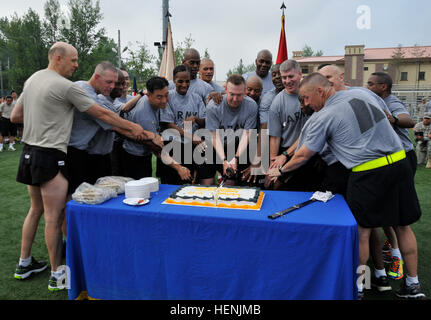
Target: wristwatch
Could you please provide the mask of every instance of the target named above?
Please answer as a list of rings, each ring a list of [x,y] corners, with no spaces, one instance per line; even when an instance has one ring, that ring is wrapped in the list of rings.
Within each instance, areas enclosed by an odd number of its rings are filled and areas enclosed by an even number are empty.
[[[283,166],[280,166],[278,169],[280,174],[283,175],[284,173],[282,170]]]
[[[399,119],[395,116],[393,116],[394,120],[394,125],[397,125],[399,121]]]
[[[138,93],[140,95],[142,96],[140,97],[144,96],[144,92],[142,88]]]
[[[288,157],[287,151],[283,151],[282,154],[283,155],[287,157]]]

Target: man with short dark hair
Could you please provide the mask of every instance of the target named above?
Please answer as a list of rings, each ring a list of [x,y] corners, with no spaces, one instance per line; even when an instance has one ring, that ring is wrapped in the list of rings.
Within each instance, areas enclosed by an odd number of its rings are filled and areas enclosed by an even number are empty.
[[[147,93],[143,96],[132,110],[128,113],[128,119],[133,122],[140,124],[145,129],[153,133],[157,142],[156,146],[164,146],[159,134],[160,130],[160,110],[166,108],[169,98],[169,83],[165,78],[159,77],[152,77],[146,82]],[[190,180],[191,177],[189,169],[181,165],[168,156],[164,157],[164,152],[154,152],[153,145],[145,145],[128,140],[123,142],[124,154],[125,172],[126,176],[131,177],[138,180],[144,177],[152,177],[152,154],[153,152],[160,158],[169,162],[169,166],[176,170],[182,180]]]
[[[254,100],[245,95],[245,81],[241,75],[233,74],[228,79],[226,83],[226,93],[223,97],[223,100],[219,106],[212,100],[208,105],[206,111],[206,128],[212,133],[212,146],[215,152],[212,165],[201,166],[198,173],[202,182],[209,185],[214,183],[214,175],[217,170],[222,174],[226,174],[226,171],[229,167],[236,175],[228,179],[226,183],[232,185],[236,183],[238,178],[238,174],[247,167],[248,160],[242,160],[247,158],[247,149],[249,145],[250,130],[257,127],[258,106]],[[220,162],[223,166],[217,166]],[[208,147],[211,144],[207,143]]]
[[[250,76],[256,75],[262,79],[263,84],[262,95],[274,88],[270,71],[272,65],[273,59],[271,52],[265,49],[258,52],[255,62],[256,66],[256,70],[254,71],[243,74],[243,78],[247,81]]]

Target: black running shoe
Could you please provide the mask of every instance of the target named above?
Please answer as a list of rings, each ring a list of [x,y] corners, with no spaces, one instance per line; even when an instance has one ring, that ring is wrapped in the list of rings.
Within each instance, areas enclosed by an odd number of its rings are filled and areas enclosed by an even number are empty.
[[[46,261],[42,261],[38,262],[34,257],[31,257],[31,263],[26,267],[21,266],[18,264],[16,268],[16,270],[14,276],[15,279],[23,280],[27,278],[32,274],[34,273],[38,273],[43,271],[48,267],[48,263]]]
[[[384,276],[377,278],[374,275],[371,280],[371,285],[372,287],[377,289],[380,292],[388,291],[392,290],[392,287],[390,286],[388,278],[385,276]]]
[[[419,283],[413,284],[409,286],[406,286],[405,282],[401,285],[400,289],[394,294],[399,298],[406,299],[426,299],[426,297],[422,290],[420,285]]]

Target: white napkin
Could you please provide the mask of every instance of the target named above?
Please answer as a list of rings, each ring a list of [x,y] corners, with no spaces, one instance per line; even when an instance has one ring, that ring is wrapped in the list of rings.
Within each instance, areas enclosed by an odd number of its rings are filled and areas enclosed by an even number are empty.
[[[313,194],[313,196],[309,199],[313,199],[318,201],[325,202],[325,203],[334,197],[334,196],[330,191],[322,192],[318,191]]]

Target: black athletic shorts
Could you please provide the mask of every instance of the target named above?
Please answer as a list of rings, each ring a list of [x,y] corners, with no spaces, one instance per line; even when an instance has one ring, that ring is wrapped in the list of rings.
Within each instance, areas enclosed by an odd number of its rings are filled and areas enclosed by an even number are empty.
[[[88,153],[84,150],[82,150],[69,146],[67,150],[68,174],[70,178],[69,183],[68,194],[73,194],[80,184],[84,182],[90,183],[89,175],[88,174],[89,162]]]
[[[349,177],[352,170],[347,169],[343,164],[338,161],[326,167],[324,174],[324,176],[320,191],[329,191],[335,194],[340,194],[346,197],[346,193],[348,182]]]
[[[302,166],[297,169],[290,172],[285,173],[278,178],[278,181],[282,183],[282,186],[276,190],[292,191],[313,192],[319,190],[322,183],[324,177],[324,173],[327,166],[325,162],[321,159],[320,155],[316,154],[311,158]]]
[[[407,151],[406,156],[407,160],[410,166],[414,177],[417,169],[417,156],[415,150],[412,150],[408,152]]]
[[[16,180],[21,183],[34,186],[39,186],[51,180],[57,176],[58,172],[61,172],[64,177],[68,180],[68,176],[66,164],[66,154],[60,150],[49,148],[43,148],[25,144],[21,156]]]
[[[152,177],[152,154],[145,156],[136,156],[131,154],[126,151],[124,151],[123,155],[123,159],[125,172],[125,176],[138,180],[145,177]]]
[[[350,208],[358,224],[362,227],[366,228],[406,226],[418,221],[421,215],[421,211],[414,184],[412,171],[407,159],[403,159],[390,165],[370,170],[359,172],[352,172],[349,177],[346,197],[346,201]]]
[[[88,156],[89,166],[90,172],[88,172],[88,179],[90,184],[95,184],[98,179],[103,177],[110,176],[112,175],[111,162],[111,154],[102,155],[100,154],[89,154]]]
[[[1,135],[5,138],[10,136],[15,137],[17,136],[17,128],[16,124],[11,122],[10,119],[2,117],[0,119],[0,129]]]

